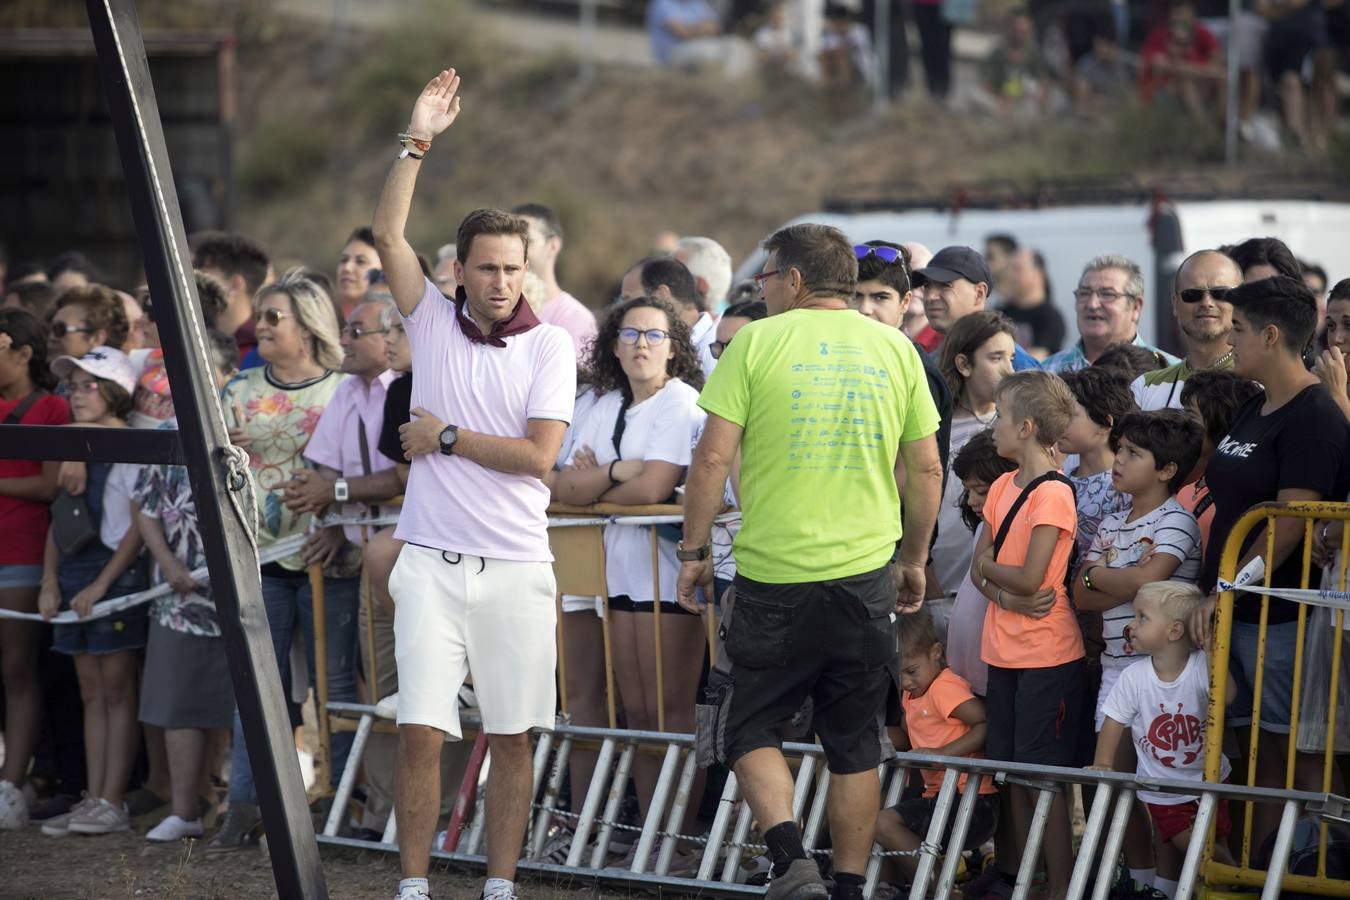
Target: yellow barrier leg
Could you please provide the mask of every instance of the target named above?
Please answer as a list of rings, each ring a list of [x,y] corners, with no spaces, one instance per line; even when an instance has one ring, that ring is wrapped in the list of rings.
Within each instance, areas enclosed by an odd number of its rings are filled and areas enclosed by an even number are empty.
[[[369,542],[369,526],[362,526],[362,587],[361,602],[364,607],[366,624],[365,635],[367,646],[367,657],[369,661],[368,688],[371,704],[378,703],[381,698],[379,688],[380,682],[375,638],[373,585],[368,567],[365,562],[365,555]]]
[[[568,711],[566,676],[565,649],[563,632],[564,618],[562,603],[562,592],[555,594],[556,606],[557,678],[559,689],[560,710],[565,715]]]

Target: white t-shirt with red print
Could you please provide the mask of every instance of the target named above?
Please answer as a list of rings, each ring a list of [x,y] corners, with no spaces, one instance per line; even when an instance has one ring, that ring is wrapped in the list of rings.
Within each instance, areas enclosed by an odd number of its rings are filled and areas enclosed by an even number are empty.
[[[1137,761],[1136,774],[1143,779],[1204,780],[1205,732],[1209,698],[1209,677],[1206,653],[1197,650],[1192,652],[1180,676],[1175,681],[1165,682],[1158,677],[1151,658],[1143,658],[1129,665],[1122,673],[1103,704],[1104,715],[1129,728],[1135,745]],[[1138,790],[1138,799],[1149,804],[1171,805],[1195,800],[1194,796]],[[1229,760],[1223,756],[1220,776],[1226,780],[1230,771]]]

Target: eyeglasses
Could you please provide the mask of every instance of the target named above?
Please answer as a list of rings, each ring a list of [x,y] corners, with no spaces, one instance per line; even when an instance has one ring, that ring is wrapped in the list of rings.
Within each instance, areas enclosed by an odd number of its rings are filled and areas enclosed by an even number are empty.
[[[634,346],[642,336],[648,345],[658,345],[664,342],[668,336],[668,332],[660,329],[639,330],[634,328],[621,328],[618,333],[618,338],[621,343]]]
[[[265,322],[270,326],[274,327],[279,325],[284,319],[293,317],[293,314],[273,307],[259,310],[255,317],[255,322]]]
[[[1225,301],[1228,295],[1235,288],[1224,286],[1216,286],[1208,288],[1189,288],[1178,291],[1178,295],[1185,304],[1193,304],[1201,302],[1207,294],[1216,301]]]
[[[709,346],[709,350],[713,359],[720,359],[720,357],[730,342],[714,341]]]
[[[354,340],[358,340],[364,337],[374,335],[381,335],[389,333],[391,329],[387,328],[372,329],[368,330],[357,326],[350,325],[345,327],[341,330],[341,335]]]
[[[62,322],[53,322],[50,327],[51,335],[59,339],[69,334],[87,334],[94,333],[96,329],[82,326],[78,327],[73,326],[69,326]]]
[[[780,274],[780,270],[773,270],[765,272],[760,272],[750,277],[757,287],[762,288],[764,284],[769,278]]]
[[[1100,299],[1102,303],[1108,305],[1113,304],[1122,298],[1135,296],[1110,289],[1101,290],[1081,287],[1072,292],[1077,303],[1083,304],[1088,302],[1094,294]]]

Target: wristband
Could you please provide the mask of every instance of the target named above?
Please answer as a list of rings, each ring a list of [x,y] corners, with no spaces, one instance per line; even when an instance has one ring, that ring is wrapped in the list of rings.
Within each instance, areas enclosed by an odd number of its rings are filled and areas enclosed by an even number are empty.
[[[431,146],[431,141],[417,138],[407,132],[398,135],[400,145],[407,149],[416,151],[419,153],[424,154],[430,150]]]
[[[1096,590],[1091,579],[1091,573],[1097,566],[1093,565],[1084,570],[1081,577],[1081,580],[1084,586],[1089,590],[1095,591]]]
[[[1000,609],[1006,609],[1004,601],[1004,589],[1000,588],[997,595],[996,602]]]
[[[619,460],[617,459],[609,464],[607,472],[609,480],[612,486],[621,484],[621,481],[615,478],[613,471],[614,467]]]

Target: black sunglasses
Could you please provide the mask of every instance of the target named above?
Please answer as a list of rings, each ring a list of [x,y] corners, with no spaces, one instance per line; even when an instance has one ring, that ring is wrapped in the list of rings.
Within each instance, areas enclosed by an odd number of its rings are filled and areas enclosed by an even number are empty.
[[[1231,287],[1217,286],[1209,288],[1190,288],[1181,290],[1177,293],[1184,303],[1192,304],[1201,302],[1207,294],[1217,301],[1225,301],[1229,293],[1236,288]]]

